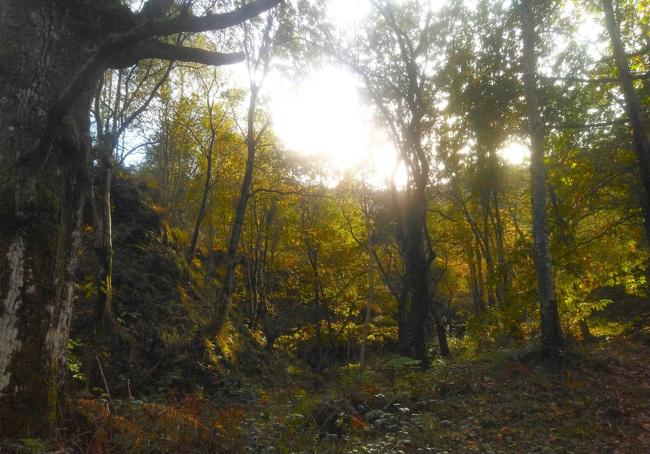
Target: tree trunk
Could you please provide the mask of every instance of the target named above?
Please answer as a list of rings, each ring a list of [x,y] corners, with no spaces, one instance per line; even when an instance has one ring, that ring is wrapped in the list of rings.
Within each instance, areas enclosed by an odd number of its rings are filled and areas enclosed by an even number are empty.
[[[310,245],[310,241],[305,240],[310,264],[312,271],[313,301],[313,321],[315,329],[316,349],[317,355],[316,366],[316,370],[321,371],[323,366],[323,347],[321,323],[322,319],[321,294],[320,279],[318,269],[318,252]]]
[[[582,318],[577,322],[579,323],[579,327],[582,339],[585,342],[591,342],[595,339],[591,332],[587,321],[586,318]]]
[[[469,273],[469,282],[471,290],[472,299],[476,315],[480,315],[484,311],[484,306],[481,295],[480,286],[481,285],[478,278],[478,273],[477,269],[480,264],[480,252],[479,252],[473,248],[467,248],[467,262]]]
[[[212,184],[212,165],[213,147],[211,143],[211,148],[208,152],[206,157],[207,159],[207,166],[206,173],[199,211],[195,223],[191,239],[190,246],[187,253],[187,260],[189,264],[194,258],[196,249],[198,242],[201,226],[206,214],[208,198]]]
[[[550,356],[555,356],[563,344],[555,293],[546,210],[546,173],[544,161],[544,126],[540,115],[537,94],[535,40],[536,35],[531,4],[533,0],[522,0],[521,5],[523,48],[523,69],[524,91],[527,107],[530,126],[531,148],[532,215],[533,221],[534,257],[540,301],[541,325],[541,340],[543,353]]]
[[[40,146],[47,127],[48,114],[59,95],[89,57],[88,50],[93,47],[76,12],[66,2],[34,1],[0,2],[0,99],[0,226],[0,436],[13,438],[46,436],[52,433],[59,411],[59,391],[64,363],[73,299],[73,279],[79,242],[81,209],[89,183],[89,110],[92,82],[78,97],[65,121],[57,131],[56,140],[44,147]]]
[[[485,181],[482,182],[483,187],[481,188],[479,197],[482,217],[482,228],[480,232],[481,241],[483,245],[483,254],[486,266],[486,280],[487,306],[494,307],[498,300],[496,292],[496,284],[497,282],[496,269],[493,256],[490,229],[491,206],[490,197],[491,190],[487,182],[487,178],[481,178]],[[484,157],[479,159],[479,165],[487,168],[488,163],[485,158],[486,152],[484,148],[480,154]]]
[[[481,310],[485,309],[486,305],[485,294],[485,281],[483,271],[483,263],[481,251],[481,246],[480,239],[475,239],[476,263],[477,289],[478,301],[480,304]]]
[[[438,341],[441,356],[445,357],[449,356],[450,352],[448,343],[447,338],[447,332],[442,318],[438,311],[435,303],[432,308],[432,313]]]
[[[99,229],[96,247],[98,263],[96,281],[97,279],[97,318],[98,328],[101,333],[108,333],[113,322],[112,289],[113,250],[112,239],[112,213],[111,190],[113,171],[110,155],[100,158],[105,160],[100,167],[101,193],[101,213],[99,219],[95,220],[97,229]]]
[[[481,260],[481,253],[478,245],[475,241],[475,248],[468,248],[467,258],[469,271],[469,276],[472,298],[476,317],[480,317],[485,309],[485,304],[483,299],[482,282],[482,274],[481,269],[482,265]],[[482,320],[479,320],[478,345],[478,351],[480,352],[484,350],[486,342]]]
[[[216,312],[210,327],[213,334],[219,332],[226,320],[234,285],[238,250],[251,188],[255,163],[255,158],[257,143],[255,136],[254,124],[257,102],[258,91],[257,87],[252,87],[250,96],[248,112],[247,153],[247,158],[244,175],[240,190],[240,195],[236,205],[226,259],[226,269],[222,287],[218,297]]]
[[[495,232],[496,240],[496,248],[498,268],[497,273],[498,280],[497,283],[497,299],[501,305],[508,300],[510,288],[510,275],[509,266],[506,259],[506,254],[505,237],[498,195],[496,191],[491,192],[493,196],[494,214],[493,218],[494,223],[493,227]]]
[[[369,331],[370,324],[372,317],[372,303],[374,300],[374,271],[373,266],[374,262],[373,243],[370,219],[370,215],[366,206],[364,206],[364,217],[368,252],[367,273],[368,284],[367,299],[366,303],[363,323],[359,362],[361,370],[364,370],[366,365],[366,355]]]
[[[626,112],[632,129],[634,148],[641,175],[643,190],[643,215],[647,241],[650,245],[650,143],[645,131],[641,104],[638,96],[634,88],[627,58],[621,39],[618,21],[615,17],[611,0],[602,0],[603,10],[605,14],[607,29],[613,50],[621,87],[624,95]]]
[[[411,287],[411,337],[416,358],[422,362],[423,367],[429,367],[429,357],[427,349],[427,342],[428,336],[427,327],[429,319],[431,298],[429,284],[429,262],[425,256],[424,219],[425,202],[423,189],[410,192],[407,204],[407,210],[403,218],[405,247],[404,255],[406,264],[406,275]]]
[[[398,312],[397,316],[398,326],[398,351],[403,355],[409,354],[410,346],[410,335],[408,315],[408,303],[410,295],[410,286],[407,278],[405,278],[403,283],[397,300],[398,304]]]

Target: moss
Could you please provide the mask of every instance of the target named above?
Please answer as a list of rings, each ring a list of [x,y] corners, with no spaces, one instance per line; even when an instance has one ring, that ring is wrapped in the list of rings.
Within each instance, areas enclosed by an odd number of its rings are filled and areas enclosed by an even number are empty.
[[[16,226],[12,221],[15,210],[15,197],[14,195],[15,179],[9,171],[5,170],[6,171],[0,171],[0,216],[3,221],[0,224],[0,236],[7,236],[14,231]]]
[[[48,380],[46,384],[47,388],[47,399],[48,403],[47,407],[48,413],[46,417],[48,426],[51,427],[55,427],[57,422],[57,410],[59,394],[58,380],[56,379],[59,375],[56,365],[52,364],[50,368],[50,380]]]
[[[0,295],[5,296],[9,290],[8,285],[8,279],[5,278],[9,273],[9,265],[8,260],[6,254],[0,254],[0,277],[2,277],[0,280]]]

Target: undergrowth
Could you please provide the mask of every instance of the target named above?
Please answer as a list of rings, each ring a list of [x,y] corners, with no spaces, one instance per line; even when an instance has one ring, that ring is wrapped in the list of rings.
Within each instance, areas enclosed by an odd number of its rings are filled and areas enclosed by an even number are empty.
[[[377,453],[438,452],[540,452],[646,452],[650,447],[650,438],[645,435],[650,427],[650,367],[644,362],[650,352],[648,345],[621,336],[571,349],[562,367],[549,369],[546,364],[531,359],[527,349],[515,349],[483,354],[472,360],[457,357],[447,361],[434,361],[431,368],[423,372],[416,361],[397,356],[371,358],[370,364],[363,370],[352,364],[328,369],[317,383],[306,367],[298,363],[292,363],[285,377],[267,385],[250,382],[239,385],[247,388],[247,400],[240,397],[219,401],[203,396],[200,391],[182,397],[173,393],[158,401],[83,399],[74,404],[79,423],[74,436],[58,443],[78,452],[174,452],[185,453],[274,452],[373,452]],[[38,452],[38,442],[25,442],[22,452]]]

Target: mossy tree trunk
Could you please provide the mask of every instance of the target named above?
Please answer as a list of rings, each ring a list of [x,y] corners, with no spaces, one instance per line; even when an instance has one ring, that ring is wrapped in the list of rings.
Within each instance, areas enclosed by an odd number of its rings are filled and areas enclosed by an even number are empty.
[[[90,89],[79,93],[70,113],[58,128],[55,141],[44,145],[42,139],[48,127],[48,113],[61,93],[89,57],[90,39],[78,19],[61,1],[9,1],[0,3],[0,167],[0,332],[0,437],[33,436],[51,432],[57,418],[59,387],[72,309],[74,271],[79,237],[81,205],[88,187],[89,153],[90,148],[88,107],[91,97]]]
[[[143,59],[152,58],[220,65],[242,61],[243,54],[223,54],[162,43],[156,37],[186,32],[196,33],[227,28],[240,23],[278,4],[281,0],[257,0],[227,14],[209,14],[202,16],[164,17],[174,2],[162,0],[147,0],[141,14],[133,14],[117,0],[24,0],[18,1],[0,0],[0,438],[46,436],[52,433],[59,413],[60,387],[72,310],[74,272],[77,258],[82,207],[90,182],[90,152],[89,115],[92,95],[105,68],[130,66]]]

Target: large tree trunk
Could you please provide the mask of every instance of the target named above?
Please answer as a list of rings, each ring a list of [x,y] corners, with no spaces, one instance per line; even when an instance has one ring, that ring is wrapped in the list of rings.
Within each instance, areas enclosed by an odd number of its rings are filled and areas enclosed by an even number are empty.
[[[399,293],[396,297],[398,305],[397,321],[398,323],[398,351],[403,355],[409,354],[410,344],[410,335],[408,313],[408,304],[410,293],[410,288],[408,280],[405,278],[401,285]]]
[[[155,22],[152,15],[134,15],[120,2],[113,0],[84,1],[80,0],[0,0],[0,421],[0,437],[44,436],[52,432],[56,421],[58,393],[72,310],[73,282],[78,247],[82,207],[90,181],[90,157],[89,114],[92,95],[106,66],[128,66],[148,57],[219,65],[241,61],[241,54],[219,54],[178,46],[167,47],[151,37],[226,28],[240,23],[278,4],[280,0],[258,0],[224,15],[217,14]],[[157,10],[162,16],[173,2],[166,2],[166,7]],[[164,4],[149,0],[146,6]],[[101,43],[109,35],[113,39]]]
[[[539,105],[537,94],[535,40],[536,35],[531,4],[533,0],[522,0],[521,7],[523,47],[523,67],[524,93],[526,101],[530,126],[531,146],[532,213],[533,221],[534,257],[540,301],[542,350],[545,355],[555,356],[563,343],[556,301],[551,253],[550,249],[546,208],[546,173],[544,161],[544,126],[539,111]]]
[[[650,143],[645,130],[642,112],[643,112],[639,98],[634,88],[627,58],[621,39],[618,21],[615,17],[611,0],[602,0],[603,10],[605,14],[607,30],[610,38],[619,75],[620,83],[624,95],[626,112],[632,129],[634,148],[640,171],[643,189],[643,215],[647,241],[650,245]]]
[[[81,208],[89,182],[89,118],[90,90],[79,93],[70,113],[58,131],[52,145],[40,146],[49,113],[59,95],[89,57],[92,37],[84,33],[86,25],[69,3],[58,1],[4,1],[0,2],[0,146],[0,437],[42,436],[51,433],[57,418],[59,389],[64,362],[73,298],[73,277],[79,240]]]
[[[430,312],[430,305],[431,299],[429,281],[429,262],[425,253],[425,241],[424,234],[425,225],[423,225],[425,204],[423,191],[408,194],[409,198],[405,215],[403,219],[404,225],[404,254],[406,269],[406,275],[411,287],[411,336],[416,357],[421,361],[424,367],[429,366],[429,357],[427,349],[428,334],[427,330]]]

